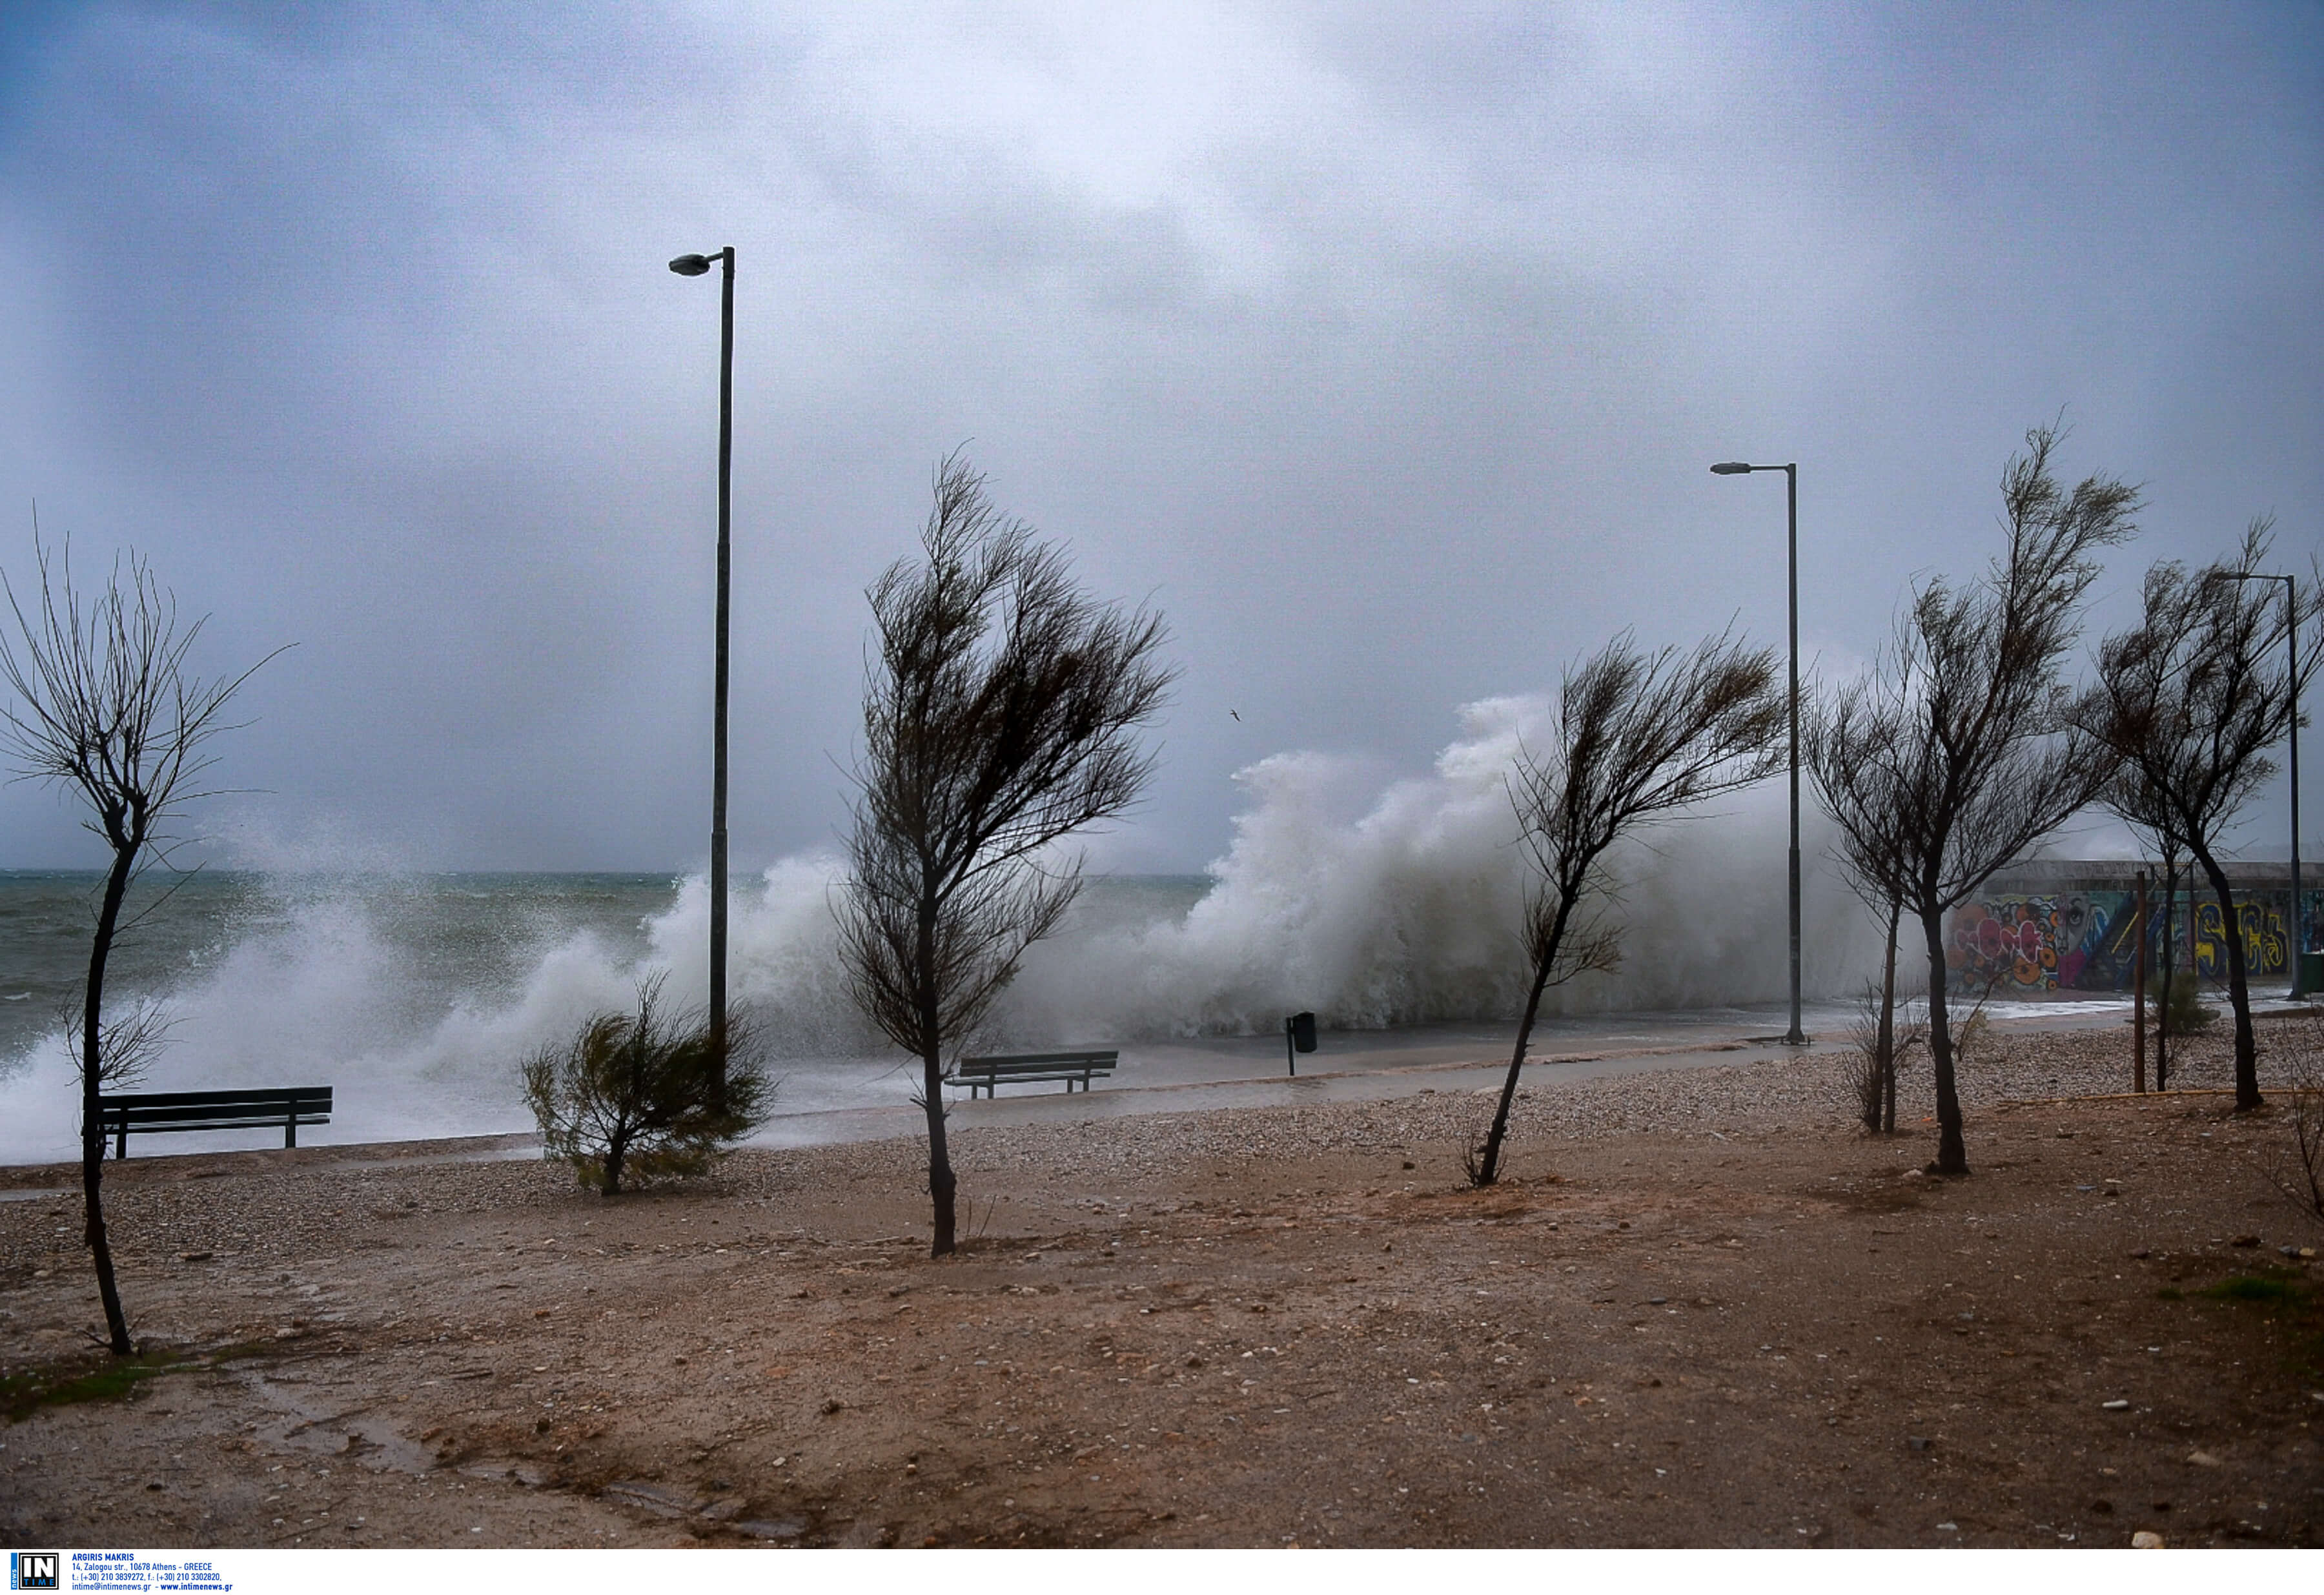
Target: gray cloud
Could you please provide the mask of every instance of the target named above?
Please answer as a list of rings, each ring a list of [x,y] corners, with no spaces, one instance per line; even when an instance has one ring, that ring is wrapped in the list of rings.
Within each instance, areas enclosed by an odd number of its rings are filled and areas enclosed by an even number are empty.
[[[829,839],[861,678],[863,583],[911,543],[933,459],[966,438],[1002,503],[1068,542],[1093,585],[1166,608],[1187,668],[1153,802],[1106,856],[1145,867],[1195,866],[1223,846],[1231,770],[1281,749],[1312,746],[1415,770],[1453,734],[1456,703],[1552,683],[1559,662],[1626,623],[1657,641],[1739,621],[1771,638],[1782,626],[1781,487],[1704,473],[1730,455],[1802,461],[1805,634],[1836,659],[1871,651],[1913,573],[1969,570],[1988,553],[1997,467],[2024,426],[2068,408],[2072,464],[2146,481],[2150,531],[2108,586],[2116,615],[2146,558],[2222,548],[2254,511],[2277,509],[2287,555],[2314,547],[2324,390],[2312,269],[2324,238],[2319,25],[2304,12],[1257,7],[881,8],[341,8],[98,5],[51,10],[0,59],[0,488],[93,558],[134,541],[214,623],[219,663],[299,641],[251,690],[258,722],[226,749],[249,834],[392,838],[420,862],[527,867],[698,864],[704,850],[716,290],[661,270],[681,250],[739,246],[736,844],[754,862]],[[12,863],[69,857],[70,825],[49,798],[19,786],[0,797]]]

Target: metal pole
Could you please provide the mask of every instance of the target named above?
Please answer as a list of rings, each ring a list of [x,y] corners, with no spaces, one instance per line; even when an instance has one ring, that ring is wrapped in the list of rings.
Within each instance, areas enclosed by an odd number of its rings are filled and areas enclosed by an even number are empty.
[[[720,252],[723,263],[719,457],[719,524],[717,549],[715,687],[714,814],[711,841],[710,1017],[721,1081],[725,1074],[724,1050],[727,1028],[728,833],[727,828],[729,668],[729,627],[731,565],[732,371],[733,341],[734,248],[728,246]]]
[[[2298,691],[2296,577],[2286,575],[2287,636],[2291,721],[2289,754],[2291,787],[2292,830],[2291,846],[2292,970],[2289,997],[2296,1000],[2305,996],[2302,963],[2306,944],[2300,847],[2300,775],[2298,730],[2300,709]]]
[[[1801,798],[1799,751],[1798,600],[1796,463],[1784,466],[1787,480],[1788,536],[1790,807],[1789,903],[1790,1020],[1786,1044],[1802,1046],[1809,1041],[1802,1024],[1802,875],[1800,834]]]
[[[1801,816],[1799,738],[1800,697],[1798,652],[1797,463],[1776,466],[1730,461],[1711,465],[1713,475],[1729,475],[1781,469],[1785,474],[1787,488],[1787,555],[1789,778],[1790,830],[1788,859],[1790,1015],[1785,1044],[1803,1046],[1810,1040],[1803,1028]]]
[[[2147,957],[2148,878],[2144,869],[2136,872],[2135,949],[2134,982],[2135,1026],[2135,1092],[2143,1095],[2146,1090],[2146,972]]]

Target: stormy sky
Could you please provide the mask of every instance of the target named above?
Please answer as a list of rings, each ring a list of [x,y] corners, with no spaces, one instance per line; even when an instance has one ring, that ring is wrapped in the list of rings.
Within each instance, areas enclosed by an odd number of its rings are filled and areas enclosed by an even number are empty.
[[[834,840],[856,724],[872,576],[913,545],[935,461],[964,443],[1001,504],[1066,544],[1091,587],[1163,609],[1183,672],[1149,801],[1097,854],[1114,868],[1194,870],[1224,848],[1239,767],[1290,748],[1345,753],[1388,776],[1426,770],[1464,701],[1553,686],[1560,663],[1628,625],[1657,645],[1738,622],[1778,641],[1784,619],[1782,477],[1714,478],[1713,460],[1800,461],[1803,646],[1839,670],[1875,650],[1915,575],[1972,572],[1996,548],[1997,475],[2028,425],[2064,417],[2067,466],[2144,484],[2144,538],[2116,558],[2096,620],[2119,622],[2148,559],[2221,552],[2255,512],[2277,513],[2279,567],[2307,567],[2324,489],[2324,13],[2313,8],[1406,5],[210,5],[18,1],[0,26],[0,569],[30,575],[32,508],[87,576],[134,545],[209,627],[196,658],[219,670],[295,643],[250,684],[202,825],[241,862],[479,868],[689,868],[706,857],[717,285],[666,271],[677,253],[737,247],[733,833],[741,868]],[[88,862],[70,810],[24,784],[0,791],[0,866]],[[2280,779],[2240,842],[2282,855]]]

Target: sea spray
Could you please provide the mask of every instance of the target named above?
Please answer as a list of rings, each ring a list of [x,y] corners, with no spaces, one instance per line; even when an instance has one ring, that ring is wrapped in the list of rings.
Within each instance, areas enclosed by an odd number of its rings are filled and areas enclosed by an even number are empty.
[[[1427,775],[1380,783],[1355,762],[1314,752],[1280,753],[1237,773],[1246,798],[1227,851],[1201,879],[1095,880],[1061,932],[1032,950],[983,1043],[1010,1046],[1269,1032],[1302,1008],[1342,1028],[1508,1017],[1524,972],[1513,932],[1525,873],[1503,779],[1521,739],[1539,744],[1545,700],[1508,696],[1474,704]],[[598,1010],[629,1005],[641,978],[667,971],[674,1000],[699,1003],[706,996],[706,881],[649,877],[401,876],[375,871],[355,877],[283,872],[242,884],[234,912],[192,934],[186,956],[141,988],[165,995],[179,1023],[145,1089],[331,1083],[338,1092],[334,1124],[315,1139],[364,1140],[526,1129],[515,1074],[521,1056]],[[1785,991],[1784,801],[1772,784],[1654,830],[1609,861],[1626,935],[1623,967],[1556,991],[1553,1014],[1768,1001]],[[842,880],[834,854],[785,859],[734,892],[730,945],[735,1000],[752,1005],[775,1053],[778,1113],[905,1101],[910,1082],[848,999],[830,907]],[[69,1157],[77,1130],[63,1033],[52,1028],[18,1051],[0,1090],[0,1161]],[[1868,917],[1822,860],[1821,834],[1809,834],[1807,977],[1812,992],[1845,991],[1870,968]]]
[[[1514,1016],[1526,973],[1516,934],[1526,868],[1504,780],[1520,745],[1545,743],[1546,699],[1512,696],[1463,707],[1462,737],[1441,752],[1429,776],[1392,781],[1363,799],[1361,766],[1313,752],[1274,755],[1235,776],[1249,795],[1226,855],[1211,867],[1212,887],[1182,917],[1084,936],[1066,931],[1033,949],[999,1024],[1017,1040],[1116,1038],[1271,1032],[1286,1013],[1312,1009],[1328,1027],[1354,1028]],[[1622,967],[1554,990],[1545,1004],[1549,1015],[1774,1001],[1787,992],[1786,809],[1781,787],[1772,783],[1646,832],[1609,855],[1609,878],[1625,934]],[[1812,991],[1846,991],[1868,966],[1867,913],[1822,860],[1823,824],[1817,816],[1809,851],[1806,981]]]

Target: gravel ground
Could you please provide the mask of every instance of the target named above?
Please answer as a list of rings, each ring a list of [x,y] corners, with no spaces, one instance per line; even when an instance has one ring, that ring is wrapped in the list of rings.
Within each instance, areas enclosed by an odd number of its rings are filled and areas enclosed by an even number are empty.
[[[311,1255],[362,1219],[401,1223],[520,1208],[567,1208],[574,1183],[563,1169],[531,1160],[442,1161],[446,1142],[395,1145],[149,1157],[106,1165],[106,1210],[119,1255],[131,1259],[198,1250],[253,1259]],[[954,1168],[971,1202],[988,1180],[1032,1175],[1103,1189],[1109,1182],[1167,1183],[1222,1159],[1267,1160],[1473,1140],[1490,1117],[1490,1092],[1423,1093],[1386,1102],[1151,1115],[1067,1123],[982,1127],[954,1140]],[[1647,1133],[1711,1140],[1793,1127],[1847,1129],[1854,1118],[1846,1054],[1820,1053],[1563,1083],[1550,1067],[1531,1073],[1512,1117],[1511,1156],[1528,1166],[1562,1144]],[[2125,1037],[2107,1030],[1994,1035],[1960,1073],[1971,1161],[1978,1159],[1978,1114],[1999,1102],[2127,1091]],[[925,1190],[925,1143],[908,1138],[779,1152],[745,1151],[695,1188],[772,1201],[835,1183]],[[74,1195],[0,1206],[0,1280],[79,1267],[78,1169],[71,1166],[0,1169],[0,1188],[69,1188]],[[2173,1090],[2220,1090],[2233,1086],[2232,1044],[2223,1027],[2178,1044]],[[1933,1094],[1914,1054],[1899,1079],[1899,1127],[1922,1126],[1933,1152]],[[2314,1021],[2285,1018],[2264,1028],[2271,1039]],[[1918,1145],[1908,1127],[1898,1144]]]
[[[444,1145],[151,1157],[108,1168],[108,1208],[138,1332],[179,1367],[116,1401],[37,1406],[0,1441],[0,1534],[80,1544],[1950,1544],[2324,1541],[2324,1327],[2309,1227],[2263,1177],[2287,1132],[2282,1109],[2239,1118],[2200,1091],[2128,1100],[2126,1033],[1997,1035],[1964,1070],[1971,1179],[1928,1180],[1925,1085],[1908,1069],[1896,1139],[1860,1135],[1833,1054],[1563,1083],[1543,1068],[1522,1094],[1503,1185],[1465,1190],[1459,1155],[1489,1113],[1489,1096],[1441,1092],[1379,1102],[978,1127],[955,1140],[969,1240],[956,1258],[927,1259],[921,1144],[913,1139],[737,1154],[714,1177],[607,1203],[539,1161],[447,1161]],[[87,1368],[94,1305],[71,1197],[0,1203],[0,1374],[20,1393]],[[2264,1025],[2263,1084],[2278,1094],[2311,1019]],[[2214,1092],[2230,1078],[2224,1035],[2187,1045],[2178,1083]],[[2200,1294],[2235,1278],[2261,1279],[2241,1298]],[[10,1170],[19,1189],[64,1171]]]

